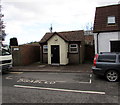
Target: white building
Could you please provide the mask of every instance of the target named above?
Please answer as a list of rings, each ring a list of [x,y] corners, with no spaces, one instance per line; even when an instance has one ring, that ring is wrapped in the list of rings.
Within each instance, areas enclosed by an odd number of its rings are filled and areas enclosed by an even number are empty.
[[[94,31],[93,29],[94,35],[95,51],[95,53],[106,52],[120,52],[120,4],[116,4],[118,5],[113,5],[101,7],[97,7],[96,10],[95,18],[94,23]]]
[[[83,63],[84,59],[84,31],[82,30],[78,30],[74,31],[69,31],[61,32],[47,33],[44,35],[40,42],[41,49],[40,56],[42,63],[46,63],[54,65],[60,65],[75,64],[79,64]]]

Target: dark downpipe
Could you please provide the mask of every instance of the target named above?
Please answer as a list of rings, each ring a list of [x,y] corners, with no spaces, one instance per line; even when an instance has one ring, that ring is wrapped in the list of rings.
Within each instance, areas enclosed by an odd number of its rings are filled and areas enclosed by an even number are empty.
[[[97,33],[97,53],[99,53],[99,46],[98,37],[99,33]]]

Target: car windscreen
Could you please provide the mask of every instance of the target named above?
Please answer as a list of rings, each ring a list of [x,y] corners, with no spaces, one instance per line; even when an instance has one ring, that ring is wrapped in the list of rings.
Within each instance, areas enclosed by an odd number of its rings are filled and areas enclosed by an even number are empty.
[[[8,50],[4,49],[2,49],[2,56],[8,55],[12,55],[11,54]]]

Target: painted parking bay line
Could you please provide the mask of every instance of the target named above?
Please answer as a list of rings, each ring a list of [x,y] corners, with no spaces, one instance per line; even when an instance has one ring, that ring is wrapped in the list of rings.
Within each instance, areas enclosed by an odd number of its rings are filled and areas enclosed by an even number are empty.
[[[12,80],[14,78],[11,76],[9,76],[4,79]]]
[[[84,82],[82,81],[77,83],[89,84],[93,83],[92,82],[92,78],[91,80],[92,76],[92,74],[90,74],[89,77],[89,79],[90,77],[89,82]]]
[[[14,85],[14,87],[21,88],[35,89],[46,90],[60,91],[67,92],[71,92],[80,93],[93,94],[98,94],[105,95],[105,92],[101,92],[93,91],[86,91],[74,90],[64,89],[52,88],[48,88],[40,87],[28,86],[18,85]]]
[[[23,72],[10,72],[10,74],[23,74]]]

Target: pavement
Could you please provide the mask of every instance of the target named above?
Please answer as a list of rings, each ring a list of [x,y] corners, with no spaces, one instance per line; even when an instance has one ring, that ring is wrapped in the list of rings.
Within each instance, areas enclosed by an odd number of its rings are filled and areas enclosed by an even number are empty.
[[[92,69],[91,68],[93,64],[91,62],[83,63],[85,64],[71,65],[64,65],[66,66],[55,65],[41,64],[38,62],[27,66],[16,66],[11,69],[12,73],[13,71],[17,72],[15,71],[24,72],[92,72]]]

